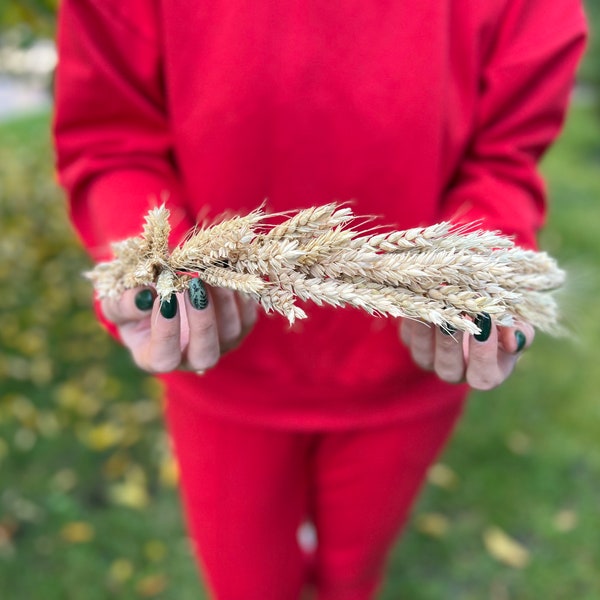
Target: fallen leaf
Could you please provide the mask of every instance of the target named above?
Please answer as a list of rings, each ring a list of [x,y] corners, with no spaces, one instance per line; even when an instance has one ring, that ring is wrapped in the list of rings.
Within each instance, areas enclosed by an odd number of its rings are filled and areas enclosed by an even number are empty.
[[[123,428],[111,422],[107,422],[88,428],[82,429],[80,435],[82,442],[91,449],[97,451],[103,451],[120,443],[123,438],[124,434]]]
[[[161,574],[157,574],[144,577],[140,579],[136,586],[136,592],[143,597],[152,597],[161,593],[166,589],[167,583],[167,579],[165,575]]]
[[[109,568],[108,576],[111,581],[115,583],[122,584],[131,578],[134,572],[134,568],[132,563],[130,560],[123,558],[118,558],[112,562]]]
[[[167,549],[164,543],[158,540],[151,540],[145,544],[143,550],[146,558],[152,562],[160,562],[165,558],[167,553]]]
[[[427,479],[429,483],[444,489],[453,489],[458,483],[458,477],[454,470],[442,463],[436,463],[428,470]]]
[[[450,523],[447,517],[440,513],[435,513],[425,513],[418,515],[415,521],[415,526],[418,531],[432,537],[439,538],[445,536],[449,528]]]
[[[161,461],[159,467],[159,479],[162,485],[168,488],[172,488],[176,487],[179,479],[179,470],[177,461],[171,454],[167,454]]]
[[[530,561],[530,553],[528,549],[519,542],[507,534],[501,529],[497,527],[488,527],[483,534],[483,538],[486,549],[491,556],[500,562],[511,567],[520,569],[525,567]]]
[[[91,541],[95,535],[95,530],[91,524],[81,521],[75,521],[66,524],[61,530],[60,534],[62,539],[70,543],[83,543]]]
[[[578,517],[577,513],[573,510],[569,509],[565,509],[560,511],[554,516],[553,523],[556,530],[562,533],[566,533],[573,530],[577,525],[578,521]]]
[[[109,489],[109,495],[114,503],[136,509],[141,509],[146,507],[149,502],[149,497],[147,489],[147,481],[143,470],[139,467],[132,465],[128,469],[122,482],[111,485]]]

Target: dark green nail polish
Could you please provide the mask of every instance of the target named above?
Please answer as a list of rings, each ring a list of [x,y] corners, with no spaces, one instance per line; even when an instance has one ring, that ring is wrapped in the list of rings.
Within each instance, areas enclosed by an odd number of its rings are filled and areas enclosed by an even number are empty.
[[[448,323],[444,323],[444,325],[440,326],[440,330],[442,334],[447,335],[449,336],[454,334],[457,331],[455,327]]]
[[[204,282],[198,278],[195,278],[189,281],[189,297],[193,307],[198,310],[203,310],[207,308],[209,301],[209,297]]]
[[[177,313],[178,304],[176,295],[172,294],[168,300],[164,300],[161,302],[160,311],[161,315],[166,319],[170,319],[174,318]]]
[[[477,316],[475,320],[475,324],[480,330],[479,334],[474,335],[475,340],[482,342],[487,341],[491,333],[492,323],[491,316],[487,313],[482,313]]]
[[[154,300],[154,292],[150,289],[143,289],[136,294],[134,299],[136,307],[140,310],[145,311],[151,310],[153,306]]]
[[[521,352],[524,348],[526,344],[526,338],[525,334],[521,331],[516,329],[515,333],[515,337],[517,344],[517,352]]]

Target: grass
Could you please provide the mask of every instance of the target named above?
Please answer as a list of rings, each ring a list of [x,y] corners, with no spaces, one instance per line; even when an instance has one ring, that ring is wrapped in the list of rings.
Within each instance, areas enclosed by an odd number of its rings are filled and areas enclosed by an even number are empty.
[[[150,379],[134,369],[125,351],[109,340],[96,324],[89,305],[90,287],[79,275],[90,265],[68,227],[63,202],[51,176],[47,114],[0,125],[0,290],[0,382],[0,588],[4,599],[91,600],[104,598],[185,600],[199,597],[199,586],[181,520],[170,454],[160,422],[160,391]],[[600,597],[600,552],[596,529],[600,483],[600,448],[597,443],[600,419],[598,352],[600,321],[598,263],[600,244],[596,223],[600,223],[600,127],[593,107],[575,106],[562,139],[543,164],[550,186],[552,213],[542,244],[570,270],[574,292],[564,298],[565,310],[577,338],[572,341],[556,341],[540,336],[512,379],[498,391],[473,395],[457,434],[440,461],[447,468],[438,470],[422,496],[402,543],[395,549],[382,598],[389,600],[485,599],[595,599]],[[491,535],[496,527],[513,541],[506,544]]]
[[[90,286],[80,275],[90,265],[68,226],[63,200],[52,179],[47,114],[0,125],[0,287],[2,291],[0,341],[0,582],[2,599],[85,599],[162,597],[197,598],[198,583],[182,525],[174,486],[173,465],[161,425],[159,391],[155,383],[132,367],[129,356],[100,330],[90,309]]]

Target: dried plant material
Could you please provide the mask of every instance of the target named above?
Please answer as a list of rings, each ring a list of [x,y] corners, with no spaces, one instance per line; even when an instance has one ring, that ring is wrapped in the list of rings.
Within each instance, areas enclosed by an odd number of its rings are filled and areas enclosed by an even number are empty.
[[[516,318],[528,321],[537,328],[555,334],[561,333],[557,304],[552,293],[564,283],[565,274],[546,253],[520,249],[506,236],[468,226],[456,226],[446,222],[427,227],[387,232],[374,228],[360,232],[359,227],[372,219],[356,217],[349,208],[333,203],[286,214],[284,222],[273,225],[262,208],[244,216],[238,216],[193,230],[179,246],[169,250],[169,212],[164,205],[149,212],[141,235],[112,245],[115,259],[98,265],[88,274],[100,298],[116,298],[131,287],[154,285],[161,300],[186,288],[191,277],[197,276],[211,286],[224,287],[248,294],[268,312],[274,311],[285,315],[290,322],[307,317],[298,300],[341,307],[352,306],[373,314],[422,320],[428,323],[471,333],[480,332],[474,321],[478,313],[487,312],[499,325],[511,325]]]

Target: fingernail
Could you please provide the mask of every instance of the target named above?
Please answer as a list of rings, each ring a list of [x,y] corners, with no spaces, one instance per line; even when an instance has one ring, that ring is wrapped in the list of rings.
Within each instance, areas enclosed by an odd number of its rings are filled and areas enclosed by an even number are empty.
[[[517,353],[522,351],[524,348],[526,344],[526,338],[525,334],[521,331],[520,330],[516,330],[514,335],[517,343]]]
[[[195,278],[189,281],[189,297],[193,307],[198,310],[203,310],[207,308],[209,301],[209,297],[204,283],[200,278]]]
[[[489,337],[491,333],[492,322],[489,314],[484,312],[478,315],[475,320],[475,324],[480,330],[479,334],[474,335],[475,340],[481,342],[485,342]]]
[[[448,336],[453,335],[457,331],[455,327],[448,323],[444,323],[440,328],[441,333]]]
[[[154,294],[152,290],[147,288],[140,291],[136,294],[134,299],[136,307],[140,310],[145,311],[151,310],[153,306],[154,300]]]
[[[160,312],[163,317],[167,319],[173,319],[177,313],[178,304],[176,294],[171,294],[170,298],[161,302],[160,308]]]

